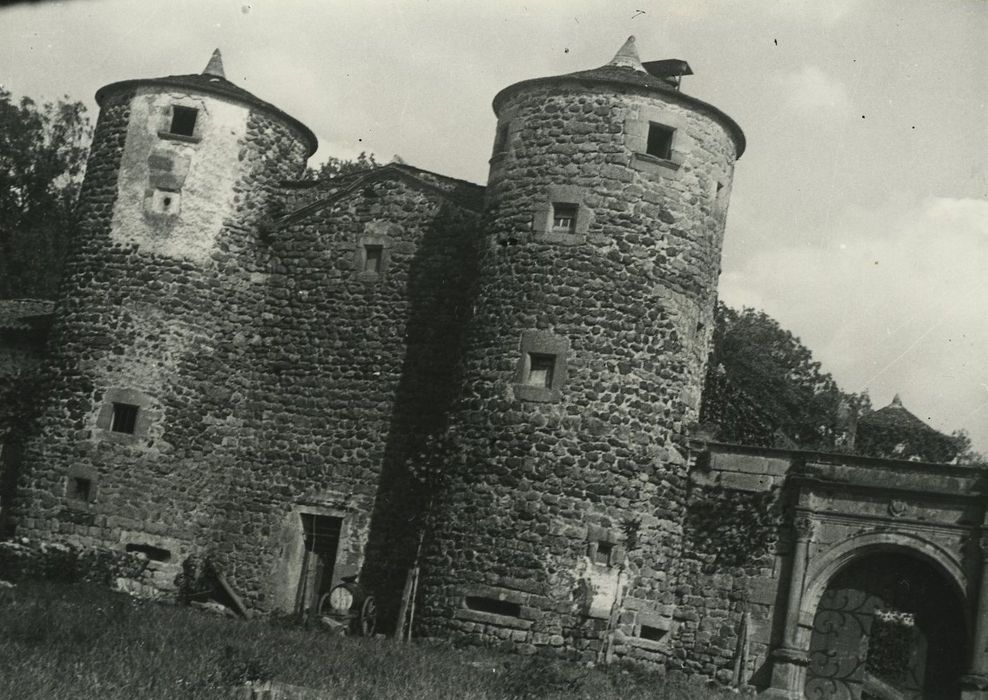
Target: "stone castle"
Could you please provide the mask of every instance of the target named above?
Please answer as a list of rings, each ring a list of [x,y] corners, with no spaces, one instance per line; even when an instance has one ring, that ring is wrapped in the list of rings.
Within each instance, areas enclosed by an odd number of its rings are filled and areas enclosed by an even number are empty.
[[[203,73],[123,81],[98,90],[100,112],[80,201],[83,222],[50,323],[45,361],[49,378],[35,430],[8,460],[3,512],[21,538],[146,555],[153,586],[168,591],[188,558],[210,556],[248,607],[261,611],[305,611],[344,576],[356,575],[380,600],[382,620],[394,619],[408,570],[420,567],[415,633],[583,661],[629,660],[757,688],[775,697],[988,697],[988,595],[985,474],[975,468],[720,444],[690,433],[696,423],[712,330],[721,248],[735,164],[746,148],[742,129],[721,110],[680,90],[690,65],[680,60],[640,61],[633,37],[601,68],[516,83],[493,98],[497,123],[486,188],[398,163],[317,182],[300,180],[317,139],[302,123],[226,80],[218,51]],[[908,663],[892,666],[859,650],[910,634]],[[31,334],[48,309],[25,308],[3,327]]]

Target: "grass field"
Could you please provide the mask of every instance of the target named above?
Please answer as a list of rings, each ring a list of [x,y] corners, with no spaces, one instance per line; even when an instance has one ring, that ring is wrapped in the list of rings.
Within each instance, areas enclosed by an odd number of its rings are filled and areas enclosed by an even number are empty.
[[[628,668],[588,669],[541,660],[418,644],[399,644],[383,639],[342,638],[277,620],[238,621],[206,614],[197,610],[141,601],[90,586],[23,582],[17,588],[0,590],[0,699],[68,698],[133,699],[158,698],[218,698],[230,695],[230,689],[250,681],[272,680],[326,691],[327,697],[371,699],[392,698],[452,699],[573,698],[635,700],[649,698],[694,699],[732,697],[729,693],[669,683],[654,675]]]

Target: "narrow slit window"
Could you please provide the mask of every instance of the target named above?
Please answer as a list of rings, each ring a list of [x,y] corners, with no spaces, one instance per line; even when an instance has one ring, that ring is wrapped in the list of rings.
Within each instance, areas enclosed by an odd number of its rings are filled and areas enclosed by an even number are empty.
[[[170,129],[171,134],[190,137],[194,136],[195,128],[198,112],[196,108],[173,106],[172,119]]]
[[[578,205],[574,204],[558,203],[553,203],[553,232],[575,233],[576,229],[576,222],[578,209]]]
[[[501,153],[507,150],[509,134],[509,123],[504,123],[498,126],[495,141],[495,154]]]
[[[379,274],[381,273],[383,257],[383,246],[379,245],[365,245],[365,255],[363,273]]]
[[[90,479],[81,477],[69,477],[68,484],[67,494],[70,499],[85,502],[90,502],[92,495],[92,482]]]
[[[555,355],[538,354],[532,353],[530,356],[530,367],[527,382],[528,385],[542,388],[551,388],[555,366]]]
[[[506,616],[519,617],[521,610],[521,604],[494,599],[493,598],[468,596],[465,600],[466,606],[470,610]]]
[[[647,640],[657,642],[662,640],[667,631],[657,627],[642,625],[639,633],[639,637]]]
[[[671,159],[672,151],[671,147],[675,130],[669,127],[660,124],[650,123],[649,127],[646,153],[655,157],[667,160]]]
[[[172,555],[170,550],[146,544],[132,543],[126,545],[125,550],[130,553],[138,553],[143,554],[149,559],[154,561],[167,562],[170,560]]]
[[[113,412],[111,426],[111,431],[121,433],[132,434],[135,432],[138,410],[138,406],[130,404],[120,403],[113,403]]]

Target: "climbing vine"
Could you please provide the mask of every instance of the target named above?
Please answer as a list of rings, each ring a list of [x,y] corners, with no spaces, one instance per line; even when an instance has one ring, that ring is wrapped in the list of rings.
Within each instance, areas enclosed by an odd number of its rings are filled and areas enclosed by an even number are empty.
[[[693,551],[700,557],[711,571],[748,565],[768,553],[777,538],[783,515],[779,487],[763,492],[751,492],[729,489],[716,485],[696,488],[687,511],[687,531]]]

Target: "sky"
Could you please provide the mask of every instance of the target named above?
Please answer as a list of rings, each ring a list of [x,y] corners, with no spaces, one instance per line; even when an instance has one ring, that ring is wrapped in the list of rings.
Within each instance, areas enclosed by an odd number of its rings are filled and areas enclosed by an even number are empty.
[[[499,90],[520,80],[595,67],[607,63],[629,35],[635,35],[643,60],[682,58],[693,66],[682,90],[719,107],[742,125],[749,144],[735,171],[719,292],[726,304],[761,308],[800,338],[846,392],[868,391],[876,408],[889,403],[897,392],[908,409],[944,432],[965,428],[981,452],[988,454],[988,78],[988,2],[981,0],[679,0],[485,0],[236,0],[72,0],[17,4],[0,10],[0,82],[16,96],[82,99],[96,115],[93,93],[102,85],[122,79],[201,72],[214,48],[222,49],[228,79],[293,115],[314,130],[322,145],[310,163],[369,152],[385,163],[398,154],[408,164],[484,184],[496,125],[490,102]]]

